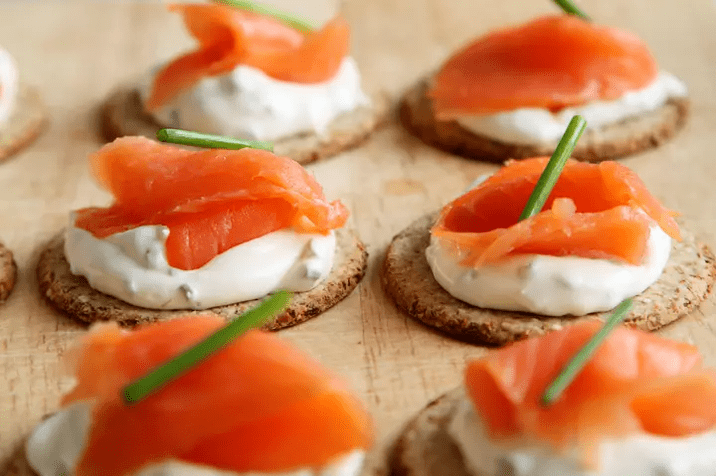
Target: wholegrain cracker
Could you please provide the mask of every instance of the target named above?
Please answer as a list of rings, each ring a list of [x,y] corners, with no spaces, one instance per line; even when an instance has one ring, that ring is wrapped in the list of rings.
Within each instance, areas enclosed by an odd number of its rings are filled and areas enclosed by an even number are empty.
[[[356,147],[363,143],[375,129],[385,121],[388,115],[389,101],[384,95],[376,95],[372,100],[372,107],[362,107],[352,112],[341,115],[330,124],[325,134],[319,135],[314,133],[297,135],[274,142],[274,154],[290,157],[300,163],[305,164],[333,156],[339,153]],[[100,117],[102,135],[105,140],[110,141],[123,136],[144,136],[155,139],[157,130],[165,126],[160,125],[145,111],[138,90],[134,87],[125,86],[118,89],[111,94],[101,108]]]
[[[21,83],[19,89],[16,105],[7,121],[0,126],[0,162],[5,161],[35,140],[47,125],[48,119],[47,111],[38,91],[34,88]]]
[[[51,240],[40,255],[37,270],[38,281],[41,293],[59,309],[76,318],[87,323],[99,321],[114,321],[126,324],[132,324],[171,319],[192,314],[214,313],[228,319],[255,306],[261,300],[254,300],[197,311],[189,310],[154,310],[135,306],[91,288],[85,277],[72,274],[64,253],[64,235],[60,234]],[[362,242],[350,231],[340,229],[336,231],[337,244],[333,267],[327,279],[309,291],[295,293],[288,309],[276,319],[263,327],[268,330],[275,330],[295,325],[316,316],[330,308],[349,295],[363,277],[367,264],[367,252]]]
[[[408,130],[428,144],[454,154],[474,159],[500,163],[508,159],[520,159],[539,156],[551,156],[557,144],[535,145],[523,145],[506,143],[480,135],[468,130],[455,121],[440,121],[434,115],[431,101],[427,94],[429,80],[421,80],[404,95],[399,112],[401,121]],[[689,109],[689,101],[685,98],[672,98],[661,107],[653,111],[593,130],[586,130],[581,137],[572,154],[573,158],[584,161],[595,162],[617,158],[641,152],[658,146],[673,137],[685,124]]]
[[[425,250],[430,241],[430,230],[438,213],[433,213],[420,218],[395,237],[387,249],[381,276],[384,288],[398,306],[412,317],[453,337],[470,342],[499,345],[558,329],[566,325],[594,319],[604,320],[611,312],[594,313],[578,317],[571,316],[557,317],[538,316],[529,313],[483,309],[456,299],[443,289],[434,278],[425,256]],[[682,228],[683,242],[674,242],[669,260],[659,280],[638,296],[634,297],[632,311],[624,322],[629,326],[651,331],[666,325],[690,313],[711,293],[716,275],[716,261],[712,252],[707,246],[698,242],[693,235]]]

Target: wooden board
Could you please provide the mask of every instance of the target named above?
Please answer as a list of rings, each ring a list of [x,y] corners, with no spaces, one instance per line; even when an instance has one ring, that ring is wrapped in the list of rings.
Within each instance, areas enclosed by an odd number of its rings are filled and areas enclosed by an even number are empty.
[[[41,88],[51,113],[51,126],[38,142],[14,159],[0,166],[0,238],[15,252],[19,270],[17,288],[0,311],[0,460],[7,456],[42,415],[56,409],[60,394],[72,384],[59,369],[60,356],[85,328],[52,309],[38,295],[34,269],[41,246],[65,224],[70,209],[108,203],[109,196],[93,184],[85,157],[99,146],[96,130],[96,107],[115,85],[143,73],[155,63],[191,46],[178,18],[170,15],[159,4],[20,2],[0,5],[0,43],[18,59],[24,80]],[[476,177],[496,167],[465,160],[427,148],[393,123],[378,132],[363,148],[310,167],[332,198],[340,198],[353,211],[349,224],[358,230],[371,254],[368,274],[356,292],[327,314],[280,334],[347,377],[375,417],[378,439],[373,461],[380,467],[382,453],[408,418],[431,399],[459,384],[465,359],[483,354],[484,349],[452,341],[412,321],[397,311],[380,287],[378,273],[383,251],[392,236],[418,217],[455,196]],[[663,148],[623,161],[639,173],[653,193],[668,206],[679,210],[711,247],[716,247],[716,169],[713,165],[716,148],[716,41],[714,5],[708,0],[690,0],[688,8],[669,0],[583,1],[579,3],[597,20],[634,30],[646,39],[663,67],[683,77],[690,87],[694,105],[692,118],[683,133]],[[436,67],[455,48],[473,36],[500,25],[522,21],[534,15],[556,10],[549,0],[510,2],[446,0],[346,0],[341,8],[353,27],[354,52],[370,91],[383,90],[395,97],[418,77]],[[664,334],[698,344],[710,365],[716,365],[716,306],[710,301],[695,315],[665,330]],[[333,6],[316,0],[314,7],[326,17]]]

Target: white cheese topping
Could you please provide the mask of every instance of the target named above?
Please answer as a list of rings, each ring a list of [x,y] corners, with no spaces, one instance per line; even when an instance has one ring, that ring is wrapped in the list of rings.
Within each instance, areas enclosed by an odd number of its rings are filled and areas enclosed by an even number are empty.
[[[613,309],[622,300],[639,294],[657,280],[666,265],[671,249],[671,238],[656,225],[652,223],[643,264],[637,266],[604,259],[592,259],[570,256],[562,257],[528,254],[508,258],[500,263],[475,267],[461,266],[462,256],[454,256],[447,247],[441,245],[441,239],[433,236],[426,252],[426,257],[437,282],[454,297],[473,305],[485,308],[528,312],[547,316],[580,315]]]
[[[18,69],[13,59],[8,52],[0,48],[0,125],[6,122],[9,118],[14,108],[18,92]]]
[[[202,79],[194,88],[181,94],[152,115],[156,121],[166,126],[253,140],[274,140],[308,132],[323,134],[330,123],[340,115],[368,105],[370,101],[361,89],[359,72],[355,60],[346,56],[335,76],[326,82],[314,84],[294,83],[273,79],[257,68],[241,65],[226,75]],[[154,75],[150,75],[141,89],[143,101],[149,96]]]
[[[448,431],[460,450],[467,468],[474,476],[497,476],[501,475],[520,476],[713,476],[716,471],[716,432],[712,431],[693,436],[677,438],[662,437],[643,433],[619,439],[605,440],[599,447],[598,467],[590,470],[583,467],[578,458],[576,449],[559,455],[545,445],[527,444],[501,445],[491,440],[481,419],[477,415],[470,400],[464,399],[459,405],[448,427]]]
[[[556,113],[540,108],[522,108],[490,115],[464,116],[456,119],[460,125],[473,132],[502,142],[527,145],[556,143],[562,136],[569,122],[574,115],[581,115],[587,122],[587,129],[597,129],[660,108],[671,98],[684,97],[688,94],[684,83],[674,76],[666,72],[660,72],[655,80],[643,89],[628,92],[618,99],[610,101],[596,101],[584,105],[566,108]]]
[[[170,266],[167,261],[165,242],[170,231],[164,226],[142,226],[101,239],[95,237],[89,232],[74,226],[72,216],[65,237],[65,254],[73,273],[86,277],[91,287],[129,303],[145,308],[160,309],[204,309],[263,297],[272,292],[282,289],[298,292],[310,290],[327,277],[333,265],[336,243],[335,235],[332,231],[328,235],[296,233],[290,230],[280,230],[241,244],[218,255],[199,269],[182,270]]]
[[[40,476],[74,476],[74,469],[84,449],[91,422],[91,406],[86,403],[80,402],[62,409],[37,426],[26,443],[26,453],[29,464]],[[337,458],[320,469],[301,468],[296,470],[267,473],[256,472],[240,473],[187,463],[176,460],[168,460],[149,465],[136,472],[133,476],[358,476],[365,458],[365,451],[355,450]]]

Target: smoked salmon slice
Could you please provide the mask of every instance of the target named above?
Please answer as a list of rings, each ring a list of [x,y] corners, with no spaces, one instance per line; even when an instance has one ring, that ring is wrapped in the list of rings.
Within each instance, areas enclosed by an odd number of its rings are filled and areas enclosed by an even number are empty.
[[[140,137],[124,137],[104,146],[90,157],[91,168],[98,182],[114,195],[115,203],[108,208],[86,208],[77,211],[75,225],[101,238],[143,225],[165,225],[169,230],[166,246],[169,265],[181,269],[195,269],[201,267],[215,256],[239,244],[280,229],[291,229],[297,232],[325,234],[344,225],[348,216],[346,208],[338,201],[328,202],[316,180],[294,160],[257,149],[192,151]]]
[[[680,239],[679,227],[674,218],[676,213],[663,207],[649,192],[636,174],[621,164],[608,161],[595,164],[580,162],[570,159],[565,166],[542,211],[533,217],[518,221],[524,207],[549,159],[542,157],[510,162],[480,185],[447,205],[441,212],[432,232],[446,246],[452,248],[456,255],[464,255],[463,264],[473,266],[492,264],[518,254],[536,254],[615,259],[639,265],[645,252],[652,219],[672,238]]]
[[[199,43],[199,48],[176,59],[164,66],[155,77],[150,95],[145,105],[148,111],[157,110],[185,90],[189,89],[203,78],[229,73],[240,64],[255,67],[274,79],[298,83],[320,83],[331,79],[337,72],[343,59],[348,54],[350,43],[350,30],[346,22],[340,17],[333,18],[322,29],[305,33],[297,30],[269,16],[257,14],[218,4],[174,4],[169,6],[169,10],[182,14],[186,27]]]
[[[436,117],[441,120],[454,119],[462,115],[485,115],[521,108],[542,108],[554,111],[599,100],[615,100],[627,92],[644,88],[656,78],[659,69],[647,47],[639,38],[628,32],[595,24],[572,15],[554,15],[536,19],[522,26],[491,32],[464,48],[447,61],[434,79],[428,94],[432,100]]]
[[[636,433],[673,437],[689,436],[713,429],[716,423],[716,372],[701,368],[701,358],[695,346],[668,340],[646,332],[624,328],[615,329],[558,400],[547,408],[540,404],[541,395],[576,352],[601,328],[601,322],[593,321],[570,326],[543,336],[518,342],[491,353],[486,357],[469,363],[466,370],[466,387],[469,397],[492,438],[546,443],[558,450],[576,444],[584,450],[585,462],[601,439],[624,437]]]
[[[250,331],[176,380],[131,407],[125,406],[119,393],[123,386],[193,345],[226,323],[216,316],[188,316],[183,318],[138,328],[133,331],[120,330],[114,323],[98,326],[85,336],[73,356],[77,386],[63,398],[63,406],[84,400],[93,403],[92,422],[87,443],[76,470],[76,476],[124,476],[147,464],[171,458],[237,472],[257,471],[272,472],[318,467],[352,450],[368,448],[372,440],[372,427],[367,413],[338,377],[298,350],[274,336],[260,331]]]

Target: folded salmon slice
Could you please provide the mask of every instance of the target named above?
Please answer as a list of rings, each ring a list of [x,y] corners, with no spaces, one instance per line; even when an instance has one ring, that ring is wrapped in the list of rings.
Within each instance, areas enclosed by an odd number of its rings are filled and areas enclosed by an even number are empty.
[[[251,331],[170,384],[131,407],[126,406],[119,397],[123,386],[193,345],[226,323],[216,316],[188,316],[184,318],[143,327],[133,331],[120,330],[115,324],[98,326],[83,338],[81,347],[74,351],[76,386],[63,400],[63,406],[83,400],[94,404],[89,438],[76,470],[76,476],[124,476],[145,465],[171,458],[237,472],[258,471],[275,472],[304,467],[319,467],[351,450],[367,448],[373,439],[369,415],[337,376],[292,346],[267,333]]]
[[[192,87],[203,78],[227,74],[241,64],[258,68],[271,77],[279,80],[300,83],[318,83],[328,81],[336,74],[343,59],[348,54],[350,39],[350,30],[344,19],[337,17],[328,22],[322,29],[305,33],[294,29],[269,16],[257,14],[218,4],[176,4],[168,6],[170,10],[182,14],[186,27],[199,43],[199,48],[176,59],[164,66],[155,77],[151,93],[145,105],[149,111],[157,110],[182,92]]]
[[[429,92],[436,116],[442,120],[449,120],[464,115],[484,115],[521,108],[542,108],[554,111],[595,101],[617,99],[627,92],[644,88],[656,78],[658,67],[647,47],[639,38],[628,32],[595,24],[572,15],[554,15],[536,19],[522,26],[491,32],[464,48],[448,60],[436,76]]]
[[[700,368],[701,358],[695,346],[668,340],[642,331],[619,328],[613,332],[558,400],[548,408],[539,404],[542,393],[573,356],[601,327],[601,322],[593,321],[570,326],[547,335],[518,342],[491,353],[486,357],[469,363],[466,372],[467,393],[494,440],[546,443],[558,451],[574,445],[581,447],[585,461],[589,461],[600,441],[641,433],[672,437],[685,437],[713,429],[716,425],[716,372]]]
[[[339,201],[328,202],[316,180],[294,160],[257,149],[192,151],[140,137],[124,137],[106,145],[90,156],[91,167],[98,182],[115,196],[115,203],[109,208],[87,208],[78,210],[75,226],[89,231],[99,238],[144,225],[166,225],[169,229],[166,247],[169,264],[179,269],[194,269],[202,266],[217,255],[237,245],[279,229],[290,229],[303,233],[326,233],[345,224],[349,213]]]
[[[549,159],[544,157],[510,162],[480,185],[445,206],[432,230],[432,234],[457,255],[461,255],[463,264],[473,266],[496,263],[519,254],[536,254],[614,259],[638,265],[643,258],[653,219],[668,235],[680,240],[679,228],[674,218],[676,213],[663,207],[648,191],[636,174],[624,166],[615,162],[593,164],[568,160],[542,212],[528,219],[517,221]]]

